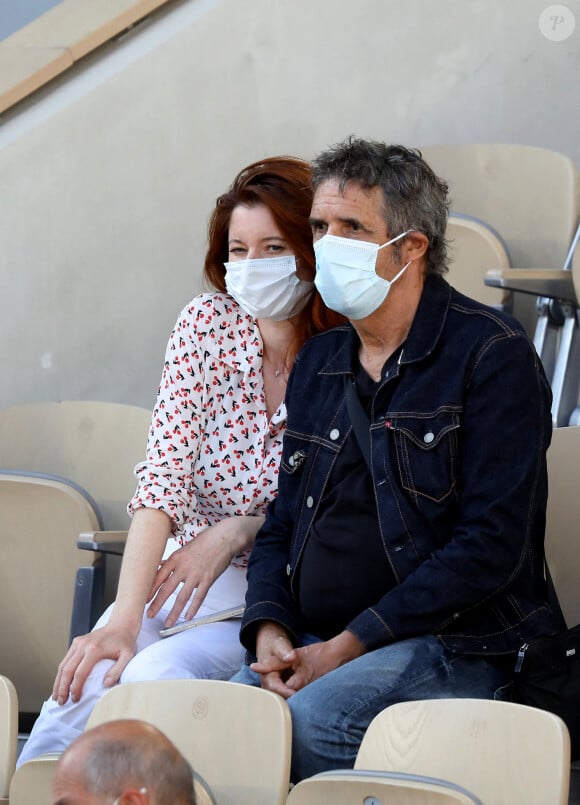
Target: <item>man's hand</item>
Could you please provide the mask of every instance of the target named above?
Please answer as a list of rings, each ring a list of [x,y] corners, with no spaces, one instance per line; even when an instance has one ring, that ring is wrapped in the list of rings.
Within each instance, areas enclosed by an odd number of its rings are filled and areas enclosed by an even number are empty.
[[[257,648],[258,662],[252,664],[251,668],[262,676],[262,686],[287,698],[313,681],[349,661],[365,653],[364,645],[351,632],[345,631],[328,641],[315,643],[299,648],[293,649],[289,639],[279,625],[267,623],[258,631]]]
[[[258,628],[256,643],[256,654],[258,661],[250,665],[251,669],[261,675],[262,687],[278,694],[285,698],[289,698],[295,691],[285,685],[284,680],[292,671],[293,664],[296,660],[296,652],[285,630],[278,624],[271,622],[266,622]]]

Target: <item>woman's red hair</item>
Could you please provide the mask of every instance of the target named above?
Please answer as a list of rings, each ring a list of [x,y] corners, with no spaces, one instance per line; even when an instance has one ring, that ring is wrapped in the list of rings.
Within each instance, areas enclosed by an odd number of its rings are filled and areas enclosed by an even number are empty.
[[[208,237],[209,243],[204,265],[204,277],[215,290],[226,292],[224,263],[228,260],[228,237],[230,220],[233,210],[240,205],[251,206],[262,204],[268,208],[280,230],[289,244],[303,272],[304,278],[315,279],[315,260],[312,243],[312,234],[309,222],[313,193],[310,182],[311,172],[309,164],[301,159],[285,156],[266,158],[245,168],[237,175],[228,191],[219,197],[209,222]],[[328,309],[315,289],[307,305],[294,319],[295,327],[295,336],[289,350],[289,359],[293,361],[296,354],[305,341],[316,333],[324,331],[345,321],[342,316]]]

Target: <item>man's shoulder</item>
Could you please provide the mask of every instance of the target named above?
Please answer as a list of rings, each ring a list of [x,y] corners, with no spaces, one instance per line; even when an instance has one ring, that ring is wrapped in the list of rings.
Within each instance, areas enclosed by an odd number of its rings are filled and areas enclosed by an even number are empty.
[[[504,334],[508,336],[523,336],[527,338],[527,334],[525,328],[514,316],[498,307],[489,306],[471,297],[464,295],[452,287],[449,305],[450,312],[455,321],[463,319],[467,323],[476,320],[482,335]]]

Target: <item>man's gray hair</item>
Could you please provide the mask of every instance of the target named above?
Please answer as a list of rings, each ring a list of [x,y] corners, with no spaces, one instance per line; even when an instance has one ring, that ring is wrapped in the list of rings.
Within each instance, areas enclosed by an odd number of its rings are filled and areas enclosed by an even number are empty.
[[[411,229],[424,233],[429,238],[429,246],[426,253],[427,263],[427,273],[443,275],[448,269],[447,243],[445,237],[449,207],[448,184],[438,177],[425,161],[418,149],[410,149],[400,145],[388,145],[381,142],[356,138],[352,136],[321,153],[312,162],[312,181],[315,192],[324,181],[337,180],[342,192],[350,181],[367,190],[380,186],[384,199],[384,217],[390,238]],[[393,248],[396,255],[400,256],[400,243],[394,243]]]
[[[146,789],[155,796],[155,801],[161,805],[194,805],[195,799],[192,770],[189,764],[174,747],[154,742],[146,736],[136,736],[130,740],[115,739],[103,737],[96,738],[89,749],[84,769],[84,779],[86,790],[96,796],[109,796],[114,800],[127,786]]]

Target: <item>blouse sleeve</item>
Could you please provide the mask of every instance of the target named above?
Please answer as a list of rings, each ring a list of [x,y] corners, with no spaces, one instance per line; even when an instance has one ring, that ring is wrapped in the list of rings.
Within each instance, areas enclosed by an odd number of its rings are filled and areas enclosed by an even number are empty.
[[[208,335],[212,330],[212,316],[208,306],[209,294],[196,298],[182,311],[170,336],[166,351],[164,366],[149,433],[145,460],[134,467],[138,482],[137,489],[128,506],[129,515],[140,507],[155,508],[165,512],[173,519],[172,534],[179,535],[197,505],[194,480],[194,466],[198,456],[204,424],[204,382]]]

